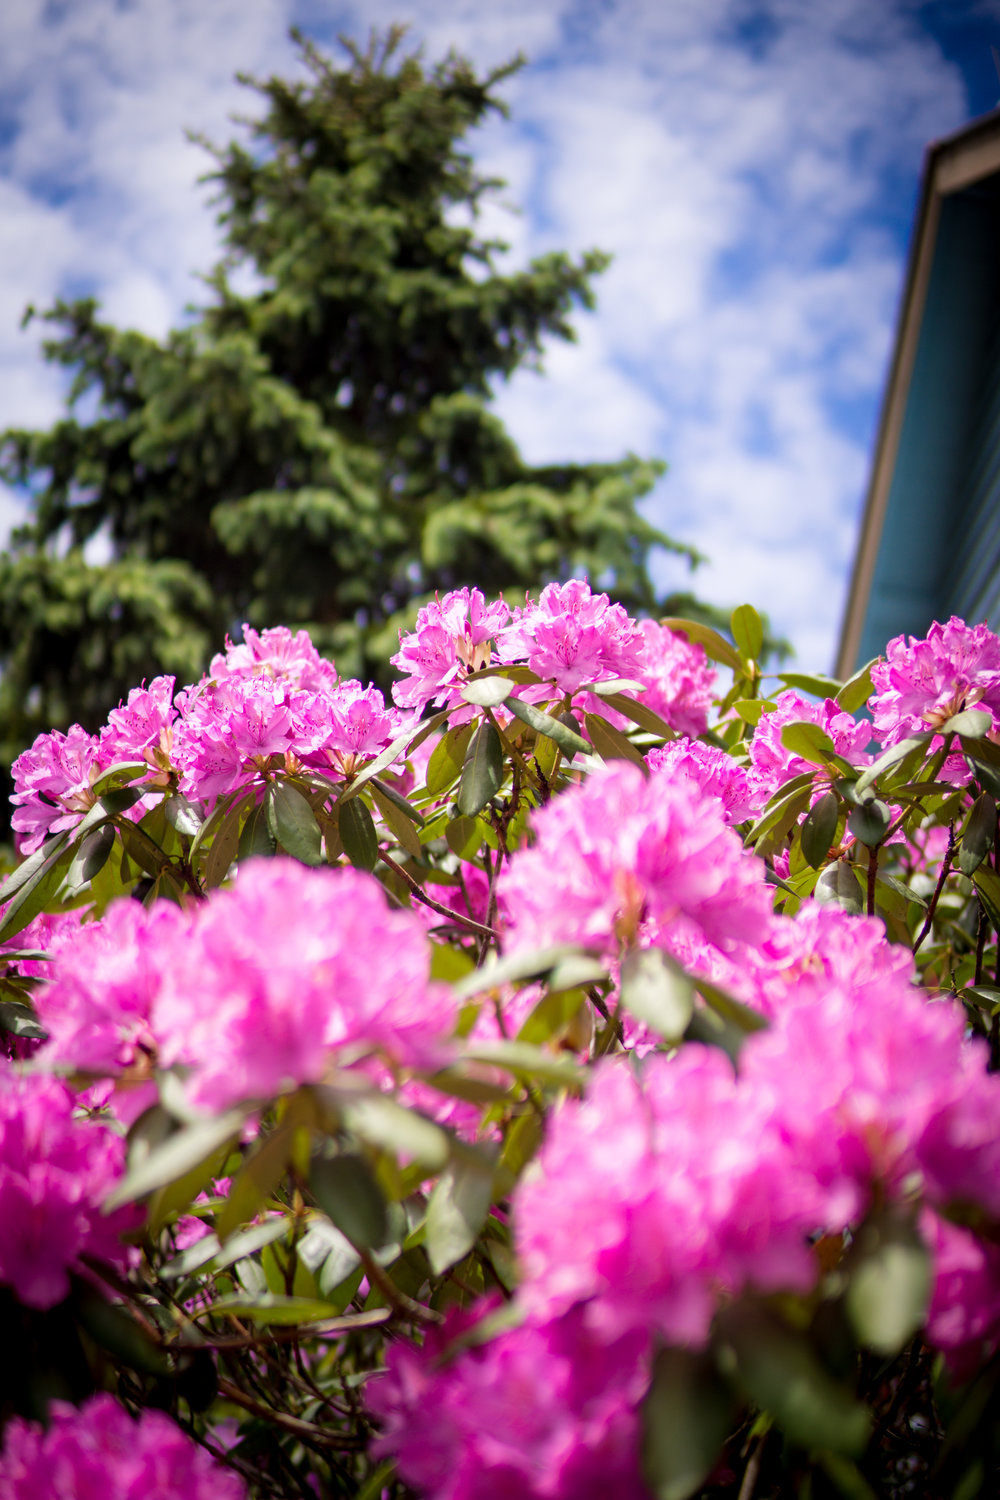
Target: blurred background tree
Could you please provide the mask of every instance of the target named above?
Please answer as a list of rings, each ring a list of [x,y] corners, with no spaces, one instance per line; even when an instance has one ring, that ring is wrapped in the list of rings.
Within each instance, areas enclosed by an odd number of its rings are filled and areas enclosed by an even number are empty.
[[[504,104],[495,91],[521,60],[482,76],[455,54],[428,70],[394,30],[335,64],[299,35],[305,80],[245,80],[265,106],[240,140],[210,150],[225,255],[208,278],[208,303],[163,341],[101,323],[94,301],[61,302],[43,315],[52,328],[44,356],[72,374],[66,414],[49,429],[0,434],[0,478],[30,495],[30,516],[0,560],[0,716],[5,764],[40,731],[77,721],[92,729],[133,685],[162,671],[192,681],[240,623],[304,625],[345,675],[384,678],[399,629],[430,594],[466,583],[516,596],[549,580],[583,572],[638,614],[671,608],[649,579],[650,553],[658,546],[695,556],[651,526],[637,508],[663,466],[630,456],[617,463],[528,466],[490,405],[492,383],[538,361],[545,338],[572,339],[571,313],[593,305],[591,282],[608,261],[601,253],[545,255],[509,275],[496,267],[503,245],[476,232],[479,205],[504,183],[481,176],[461,142],[472,128]]]

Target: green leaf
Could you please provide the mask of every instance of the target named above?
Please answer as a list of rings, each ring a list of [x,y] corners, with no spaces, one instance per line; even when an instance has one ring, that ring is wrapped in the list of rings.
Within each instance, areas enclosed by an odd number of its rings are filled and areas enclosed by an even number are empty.
[[[941,727],[941,734],[952,733],[971,740],[979,740],[985,737],[992,725],[992,716],[989,712],[973,708],[965,710],[949,718]]]
[[[325,1219],[313,1220],[297,1245],[297,1252],[301,1260],[314,1275],[322,1295],[335,1301],[334,1292],[360,1265],[360,1254],[343,1234]]]
[[[645,773],[648,769],[641,753],[618,729],[596,714],[588,713],[585,717],[585,726],[594,748],[605,760],[624,759],[637,765]]]
[[[565,1086],[579,1087],[583,1076],[578,1064],[565,1053],[556,1054],[520,1041],[485,1042],[469,1045],[458,1063],[464,1060],[492,1065],[519,1074]]]
[[[193,838],[198,834],[204,820],[196,807],[182,794],[175,792],[165,798],[162,803],[164,814],[168,823],[181,835]]]
[[[493,723],[483,723],[475,733],[469,746],[456,799],[459,812],[467,816],[474,816],[488,803],[501,787],[504,777],[504,759],[502,741]]]
[[[382,752],[360,772],[356,774],[350,784],[340,792],[340,802],[345,803],[355,797],[368,782],[390,768],[403,754],[415,748],[447,720],[451,709],[445,709],[422,723],[416,733],[411,728],[398,737]]]
[[[505,956],[474,971],[455,986],[454,995],[456,1003],[460,1004],[474,996],[510,983],[516,983],[548,974],[562,960],[572,956],[579,956],[582,950],[576,944],[563,944],[548,948],[514,953]]]
[[[860,915],[865,908],[858,877],[854,865],[838,859],[823,870],[815,886],[815,899],[819,905],[834,905],[851,914]]]
[[[461,689],[461,695],[468,703],[483,707],[494,708],[505,702],[513,690],[513,684],[508,678],[497,676],[485,676],[466,682]]]
[[[187,1248],[160,1269],[159,1274],[166,1281],[180,1279],[206,1267],[214,1274],[288,1234],[291,1226],[289,1220],[283,1217],[275,1217],[231,1235],[223,1246],[215,1233],[208,1233]]]
[[[838,760],[837,754],[831,738],[821,726],[806,720],[797,720],[785,725],[781,731],[781,740],[784,747],[803,759],[820,766],[828,765]]]
[[[493,1172],[465,1163],[452,1163],[441,1175],[431,1194],[427,1210],[425,1248],[434,1274],[439,1275],[463,1258],[473,1246],[488,1214],[492,1196]]]
[[[724,1021],[741,1033],[748,1035],[768,1028],[768,1023],[762,1015],[721,987],[702,977],[695,977],[693,981],[696,990],[703,998],[708,1006]]]
[[[810,809],[801,827],[801,844],[804,857],[811,866],[818,869],[825,864],[838,823],[840,803],[836,793],[828,792],[823,795]]]
[[[971,877],[982,863],[993,844],[997,829],[997,806],[992,796],[984,792],[977,799],[970,812],[964,829],[958,856],[959,868],[964,875]]]
[[[552,740],[571,761],[578,752],[589,756],[593,750],[591,744],[561,720],[516,697],[510,697],[505,706],[516,717],[538,733]]]
[[[758,699],[736,699],[732,705],[736,713],[747,723],[756,726],[764,715],[774,711],[776,707],[775,702],[769,699]]]
[[[535,1005],[517,1033],[516,1040],[541,1045],[561,1034],[578,1013],[585,1002],[584,990],[576,988],[547,993]]]
[[[686,1500],[697,1492],[716,1463],[733,1421],[735,1405],[732,1390],[721,1378],[710,1356],[701,1352],[673,1347],[660,1349],[654,1360],[651,1385],[641,1407],[641,1458],[643,1475],[652,1494],[659,1500]]]
[[[449,821],[445,830],[445,838],[449,848],[462,860],[472,860],[479,849],[484,835],[484,825],[475,817],[459,816]]]
[[[886,1356],[896,1354],[924,1324],[933,1284],[932,1259],[913,1222],[893,1212],[870,1216],[856,1234],[847,1263],[848,1283],[845,1306],[858,1339],[878,1353]]]
[[[374,870],[379,858],[377,832],[369,809],[359,797],[345,801],[341,799],[338,803],[338,829],[344,850],[351,864],[356,868],[370,872]]]
[[[309,802],[302,793],[287,781],[274,779],[268,786],[266,801],[268,828],[277,845],[292,857],[307,866],[315,867],[323,863],[321,830]]]
[[[847,828],[858,841],[870,848],[878,847],[883,841],[892,821],[891,809],[883,802],[875,798],[858,801],[851,810],[847,822]]]
[[[40,1024],[33,1010],[28,1006],[15,1001],[1,1001],[0,1006],[0,1029],[11,1035],[36,1040],[45,1040],[48,1034]]]
[[[409,1161],[418,1161],[431,1170],[438,1170],[447,1163],[451,1148],[449,1135],[440,1125],[417,1111],[404,1106],[388,1095],[377,1092],[338,1095],[335,1088],[329,1091],[343,1123],[354,1134],[370,1144]]]
[[[860,798],[866,790],[874,784],[884,772],[905,759],[913,751],[927,746],[934,736],[929,732],[906,738],[883,752],[857,779],[855,786],[855,795]]]
[[[116,841],[115,829],[113,825],[106,823],[84,837],[78,846],[66,876],[66,887],[72,894],[81,891],[104,866],[109,858]]]
[[[973,873],[972,879],[988,917],[995,930],[1000,934],[1000,877],[985,860]]]
[[[55,894],[62,882],[63,870],[69,863],[72,856],[72,846],[60,841],[44,861],[35,867],[31,875],[19,888],[7,908],[0,923],[0,942],[5,942],[18,933],[54,900]]]
[[[769,1310],[746,1303],[737,1303],[721,1308],[716,1323],[724,1365],[731,1365],[751,1402],[774,1417],[787,1438],[808,1449],[828,1449],[854,1456],[865,1451],[871,1427],[869,1412],[822,1365],[806,1337]]]
[[[237,1139],[245,1117],[245,1110],[233,1109],[213,1118],[201,1119],[178,1130],[162,1144],[144,1153],[136,1164],[131,1167],[104,1203],[105,1212],[134,1201],[167,1184],[179,1179],[217,1154],[224,1145]]]
[[[275,852],[275,840],[269,826],[267,805],[263,802],[252,807],[243,826],[238,842],[237,859],[241,862],[256,857],[271,857]]]
[[[335,1226],[360,1250],[377,1250],[387,1242],[389,1231],[388,1213],[385,1201],[372,1173],[364,1159],[356,1153],[342,1152],[334,1156],[318,1155],[311,1161],[309,1179],[311,1189],[319,1206]]]
[[[669,1041],[679,1041],[689,1023],[693,1009],[694,981],[675,965],[670,963],[662,951],[655,948],[631,948],[621,967],[621,996],[623,1005],[638,1019]]]
[[[422,855],[422,847],[418,832],[413,820],[399,809],[393,800],[388,797],[380,784],[373,780],[371,785],[372,795],[382,820],[395,837],[400,846],[415,859],[420,859]]]
[[[240,838],[239,818],[241,804],[235,804],[220,824],[212,842],[205,864],[202,878],[206,888],[213,889],[219,886],[224,880],[237,857]]]
[[[226,1242],[236,1229],[252,1220],[265,1204],[284,1175],[292,1152],[296,1121],[286,1119],[273,1131],[256,1142],[232,1181],[226,1201],[216,1215],[216,1231],[220,1242]]]
[[[291,1296],[268,1292],[253,1296],[236,1294],[219,1298],[209,1306],[197,1310],[194,1316],[199,1318],[228,1312],[256,1323],[279,1325],[295,1325],[328,1321],[338,1317],[341,1311],[335,1304],[323,1300]]]
[[[871,675],[871,669],[878,658],[874,658],[856,671],[837,692],[835,696],[839,706],[846,711],[855,714],[867,701],[873,690]]]
[[[759,657],[763,644],[763,624],[756,610],[749,604],[741,604],[734,609],[730,618],[730,627],[733,638],[744,660],[755,661]]]
[[[95,796],[103,799],[106,792],[117,789],[150,773],[150,765],[144,760],[119,761],[108,767],[94,782],[92,788]]]
[[[41,870],[58,856],[70,837],[69,831],[64,831],[52,837],[8,875],[0,888],[0,904],[6,904],[25,886],[35,880]]]
[[[110,1303],[93,1287],[79,1280],[74,1288],[72,1306],[79,1323],[101,1348],[113,1356],[114,1363],[156,1377],[164,1377],[170,1373],[170,1364],[164,1353],[156,1346],[150,1335],[123,1307]]]
[[[628,718],[638,726],[662,739],[669,740],[676,738],[676,733],[666,721],[639,698],[634,698],[622,692],[614,692],[602,691],[600,695],[608,707]]]
[[[426,779],[426,790],[433,795],[443,794],[457,779],[461,772],[467,748],[475,726],[471,723],[446,730],[428,760]]]
[[[842,689],[842,685],[839,681],[820,674],[805,674],[792,672],[777,674],[779,680],[789,688],[808,693],[820,699],[834,698]]]
[[[740,672],[742,664],[737,653],[730,644],[715,630],[698,622],[676,617],[665,617],[660,619],[660,624],[676,632],[684,634],[690,641],[700,644],[710,658],[730,668],[735,672]]]

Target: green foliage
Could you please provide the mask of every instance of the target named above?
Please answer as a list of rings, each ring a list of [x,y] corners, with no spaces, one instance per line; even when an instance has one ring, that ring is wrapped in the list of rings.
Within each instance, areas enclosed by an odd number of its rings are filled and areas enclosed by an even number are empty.
[[[46,358],[73,375],[68,409],[50,429],[0,434],[0,477],[31,495],[31,516],[0,563],[0,752],[7,762],[37,733],[76,721],[93,730],[137,681],[161,671],[195,679],[220,640],[242,623],[304,625],[344,674],[383,679],[400,628],[429,594],[473,581],[488,594],[536,588],[547,579],[585,573],[608,584],[633,613],[660,607],[646,568],[652,548],[681,548],[645,522],[636,504],[654,483],[661,465],[631,457],[609,464],[527,466],[489,404],[494,385],[524,364],[537,365],[547,338],[572,339],[571,314],[593,304],[592,283],[608,257],[549,253],[519,271],[498,270],[499,242],[483,237],[476,224],[480,206],[502,184],[479,174],[462,141],[475,126],[504,107],[497,90],[519,62],[480,75],[459,56],[428,68],[391,32],[336,64],[299,36],[303,78],[246,80],[263,106],[242,139],[209,150],[225,255],[207,278],[208,303],[161,342],[102,322],[94,301],[59,302],[47,314]]]

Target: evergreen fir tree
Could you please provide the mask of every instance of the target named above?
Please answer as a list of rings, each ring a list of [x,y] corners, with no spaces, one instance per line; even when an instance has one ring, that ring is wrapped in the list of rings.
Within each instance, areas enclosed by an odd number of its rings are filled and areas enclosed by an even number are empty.
[[[519,61],[481,76],[454,54],[429,70],[394,31],[336,65],[300,36],[306,79],[248,80],[265,104],[245,139],[210,151],[226,255],[208,279],[208,304],[162,342],[101,322],[94,301],[61,302],[44,316],[54,328],[44,353],[73,374],[67,414],[46,431],[8,431],[0,437],[0,477],[31,492],[32,514],[0,561],[0,712],[7,763],[39,731],[77,721],[92,729],[135,683],[163,670],[191,681],[239,624],[305,626],[346,676],[383,673],[399,628],[433,592],[468,583],[515,598],[549,579],[584,573],[640,614],[661,607],[647,572],[651,548],[688,552],[648,524],[636,508],[661,466],[631,457],[615,463],[529,467],[489,405],[492,385],[538,357],[547,337],[572,339],[571,313],[592,306],[591,280],[607,264],[604,254],[548,254],[513,274],[497,269],[498,244],[477,232],[478,205],[502,183],[481,176],[462,142],[471,129],[503,104],[496,91]]]

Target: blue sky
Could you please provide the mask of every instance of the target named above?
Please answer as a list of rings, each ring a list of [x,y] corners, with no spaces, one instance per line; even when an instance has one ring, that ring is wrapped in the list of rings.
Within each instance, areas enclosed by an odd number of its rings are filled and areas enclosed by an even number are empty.
[[[654,520],[710,556],[693,587],[716,603],[756,602],[795,643],[801,665],[825,669],[832,661],[903,270],[923,149],[1000,99],[991,45],[1000,46],[1000,0],[507,0],[365,0],[21,0],[0,8],[0,426],[47,424],[60,410],[60,378],[37,359],[38,332],[18,330],[23,307],[69,293],[95,293],[110,318],[161,335],[200,294],[195,273],[209,269],[217,250],[212,215],[195,183],[207,160],[184,136],[185,126],[225,140],[229,114],[251,103],[232,75],[295,71],[287,26],[301,24],[321,45],[402,19],[432,59],[454,45],[485,68],[523,50],[530,62],[507,86],[513,120],[489,125],[474,142],[482,166],[510,183],[484,226],[510,241],[512,264],[551,248],[607,248],[615,261],[598,286],[598,311],[579,320],[577,344],[550,348],[544,379],[525,371],[498,393],[499,408],[530,460],[613,458],[629,451],[665,457],[671,467],[649,503]],[[668,560],[658,571],[664,585],[687,585],[681,566]],[[16,514],[12,498],[0,496],[3,523]]]

